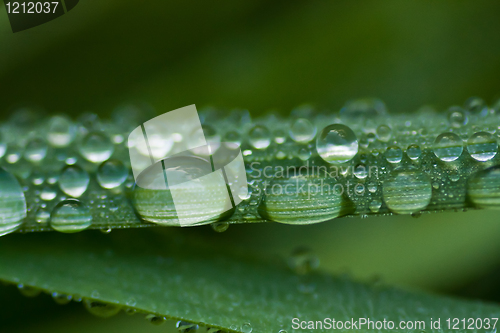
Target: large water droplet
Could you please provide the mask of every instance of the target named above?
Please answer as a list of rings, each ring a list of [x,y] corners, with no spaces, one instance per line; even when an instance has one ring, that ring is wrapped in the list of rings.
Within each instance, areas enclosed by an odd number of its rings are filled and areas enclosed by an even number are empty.
[[[315,137],[317,130],[315,126],[308,120],[303,118],[298,118],[300,119],[295,120],[291,127],[289,132],[290,136],[295,142],[302,143],[306,143],[311,141]]]
[[[478,172],[477,172],[469,178],[467,185],[467,193],[472,202],[476,205],[482,208],[500,209],[500,164]]]
[[[102,132],[91,132],[84,137],[81,143],[80,148],[80,152],[84,158],[91,162],[98,163],[102,162],[108,159],[112,154],[114,150],[114,145],[106,134]]]
[[[272,180],[266,189],[264,199],[258,208],[259,213],[263,218],[278,222],[289,224],[308,224],[321,222],[333,219],[341,215],[348,202],[344,195],[344,187],[332,178],[319,177],[311,172],[306,173],[296,174],[287,177],[277,177]]]
[[[357,154],[359,147],[358,141],[354,132],[348,127],[342,124],[332,124],[323,129],[317,139],[317,144],[316,146],[318,153],[326,162],[334,164],[340,164],[349,161]]]
[[[83,303],[86,309],[92,314],[99,317],[107,318],[115,315],[119,313],[121,309],[119,305],[101,302],[88,299],[83,299]]]
[[[47,153],[48,146],[44,140],[40,138],[34,138],[28,142],[25,148],[24,155],[25,159],[32,162],[38,162],[44,159]]]
[[[0,167],[0,236],[13,232],[20,227],[23,222],[23,220],[26,216],[27,212],[26,200],[20,184],[14,176]]]
[[[72,233],[81,231],[89,227],[92,221],[92,217],[88,208],[78,200],[74,199],[67,199],[56,205],[51,214],[50,225],[55,230],[66,233]]]
[[[64,168],[59,178],[59,185],[62,191],[68,195],[77,198],[81,196],[87,189],[90,179],[88,173],[80,167],[76,165],[71,165]]]
[[[48,127],[47,138],[49,144],[55,147],[65,147],[69,145],[73,140],[76,133],[76,129],[72,121],[68,118],[64,116],[55,116],[50,119]]]
[[[470,137],[467,142],[467,149],[471,156],[473,158],[478,161],[487,161],[493,158],[497,153],[498,148],[498,144],[496,138],[492,134],[485,132],[477,132]]]
[[[257,149],[263,149],[267,148],[270,144],[271,140],[271,135],[269,130],[266,126],[262,125],[256,125],[249,131],[248,135],[249,137],[249,141],[252,146]]]
[[[415,213],[427,207],[430,202],[432,195],[432,188],[430,178],[425,174],[413,167],[401,167],[394,170],[384,182],[383,185],[383,197],[384,201],[390,210],[399,214],[408,214]]]
[[[463,152],[463,142],[461,138],[456,134],[450,132],[446,132],[439,135],[436,139],[434,143],[433,150],[436,157],[445,162],[449,162],[457,160]]]
[[[108,189],[115,188],[119,186],[124,183],[127,178],[128,174],[128,170],[121,161],[115,159],[111,159],[101,164],[97,172],[97,179],[101,187]]]

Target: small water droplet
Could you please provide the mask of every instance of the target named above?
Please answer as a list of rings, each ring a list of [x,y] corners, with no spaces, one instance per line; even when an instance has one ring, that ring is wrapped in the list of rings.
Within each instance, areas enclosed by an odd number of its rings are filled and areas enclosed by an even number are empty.
[[[42,224],[43,224],[47,223],[50,219],[50,214],[45,208],[41,207],[37,210],[36,215],[36,222]]]
[[[465,111],[461,107],[455,106],[448,109],[448,119],[452,128],[459,128],[466,125],[468,121],[468,118]]]
[[[300,118],[295,120],[291,126],[289,133],[291,138],[298,143],[307,143],[314,139],[316,135],[317,130],[315,126],[308,120],[303,118]]]
[[[468,98],[464,104],[464,108],[469,111],[473,114],[476,114],[482,116],[486,116],[488,112],[488,109],[484,100],[479,97],[475,96]]]
[[[382,141],[383,142],[388,142],[391,138],[392,133],[392,129],[388,126],[386,125],[381,125],[377,128],[376,133],[378,140]]]
[[[256,125],[249,131],[248,135],[249,137],[249,141],[252,146],[257,149],[263,149],[267,148],[270,144],[271,140],[271,135],[269,130],[266,126],[262,125]]]
[[[368,172],[367,167],[363,164],[358,164],[354,169],[354,174],[356,178],[360,179],[364,179],[368,176]]]
[[[253,329],[250,323],[244,323],[241,327],[241,329],[242,333],[251,333]]]
[[[115,159],[111,159],[102,163],[99,167],[97,173],[97,179],[101,187],[108,189],[116,188],[117,187],[124,183],[127,178],[128,174],[128,170],[121,161]]]
[[[383,199],[389,209],[394,212],[400,214],[409,214],[417,212],[427,207],[430,202],[432,195],[432,188],[430,180],[428,176],[417,169],[413,167],[405,168],[401,167],[394,170],[384,182],[383,185]]]
[[[420,158],[422,152],[420,147],[416,144],[412,144],[408,146],[407,151],[407,156],[412,160],[416,160],[419,158]]]
[[[77,198],[81,196],[87,189],[90,179],[89,174],[84,170],[80,167],[76,165],[69,165],[64,168],[61,173],[59,177],[59,186],[62,191],[66,194],[73,197]]]
[[[72,296],[70,295],[65,294],[56,292],[53,292],[51,295],[54,301],[58,304],[63,305],[67,304],[72,300]]]
[[[388,147],[385,153],[386,160],[390,163],[400,163],[402,159],[403,155],[403,152],[401,148],[396,146],[390,146],[392,147]]]
[[[30,286],[29,286],[22,284],[18,284],[17,286],[19,291],[23,296],[30,297],[34,297],[38,296],[41,292],[41,289]]]
[[[64,116],[55,116],[50,119],[48,127],[47,140],[51,146],[60,148],[68,146],[72,142],[74,138],[76,133],[76,129],[72,121],[68,117]]]
[[[57,192],[56,188],[52,185],[50,185],[45,187],[44,187],[40,194],[40,198],[45,201],[50,201],[57,197]]]
[[[103,132],[89,132],[83,139],[79,148],[80,152],[84,158],[91,162],[98,163],[105,161],[111,156],[114,151],[114,146],[108,136]]]
[[[309,148],[307,147],[301,147],[298,151],[297,155],[301,161],[307,161],[311,156],[311,152]]]
[[[22,189],[17,179],[11,174],[2,168],[0,168],[0,236],[2,236],[12,232],[19,228],[22,224],[27,212],[26,200]]]
[[[196,324],[191,323],[184,321],[179,321],[176,323],[176,327],[180,333],[192,333],[196,332],[199,328],[200,327]]]
[[[478,161],[484,162],[492,159],[496,155],[498,150],[498,146],[497,139],[491,134],[487,132],[477,132],[470,137],[467,142],[467,149],[471,156],[473,158]]]
[[[107,318],[115,315],[119,313],[121,309],[121,306],[114,304],[106,303],[92,300],[88,299],[84,299],[83,302],[85,308],[92,314],[99,317]]]
[[[146,314],[146,318],[151,324],[159,326],[160,325],[164,324],[167,320],[164,316],[160,316],[152,314],[148,314],[147,316]]]
[[[317,144],[316,146],[318,153],[326,162],[334,164],[340,164],[349,161],[357,154],[359,147],[358,141],[354,132],[348,127],[342,124],[333,124],[325,127],[317,138]]]
[[[216,223],[212,223],[211,226],[213,230],[220,233],[226,231],[229,227],[229,223],[225,222],[214,222]]]
[[[380,210],[382,203],[381,201],[375,199],[370,202],[369,207],[370,211],[374,213],[378,212]]]
[[[456,134],[450,132],[446,132],[439,135],[436,139],[434,143],[433,150],[436,157],[445,162],[449,162],[457,160],[463,152],[463,142],[461,138]]]
[[[75,199],[67,199],[57,204],[51,213],[50,226],[55,230],[66,233],[71,233],[78,232],[87,228],[91,225],[92,217],[88,208],[79,201]]]
[[[46,143],[43,139],[39,138],[33,138],[27,143],[25,148],[24,155],[25,159],[31,162],[38,162],[44,159],[47,153],[48,147]]]

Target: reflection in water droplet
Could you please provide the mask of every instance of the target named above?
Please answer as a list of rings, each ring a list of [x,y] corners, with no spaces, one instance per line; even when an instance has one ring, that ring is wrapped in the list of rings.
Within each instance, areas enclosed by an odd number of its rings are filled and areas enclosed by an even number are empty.
[[[354,132],[348,127],[342,124],[332,124],[323,129],[317,139],[317,144],[316,146],[318,153],[326,162],[334,164],[340,164],[349,161],[357,154],[359,147],[358,141]]]
[[[476,205],[482,208],[496,209],[500,209],[500,166],[496,165],[487,169],[477,172],[470,177],[467,183],[467,193],[472,202]]]
[[[383,197],[384,201],[390,210],[399,214],[409,214],[417,212],[427,207],[430,202],[432,194],[432,189],[430,180],[428,176],[417,169],[413,167],[405,168],[401,167],[394,170],[384,182],[383,185]]]
[[[289,132],[290,136],[295,142],[302,143],[306,143],[311,141],[315,137],[317,130],[315,126],[308,120],[303,118],[298,118],[300,119],[295,120],[291,127]]]
[[[24,155],[25,159],[31,162],[38,162],[44,159],[47,153],[48,146],[44,140],[40,138],[34,138],[28,142],[25,148]]]
[[[402,149],[396,146],[390,146],[392,147],[388,147],[385,153],[386,160],[390,163],[397,163],[401,162],[403,156],[403,152]]]
[[[191,323],[184,321],[179,321],[176,323],[176,327],[180,333],[192,333],[196,332],[199,328],[200,327],[196,324]]]
[[[420,147],[416,144],[412,144],[408,146],[407,151],[407,156],[412,160],[416,160],[420,157],[422,152]]]
[[[75,199],[67,199],[56,205],[51,214],[50,222],[50,226],[55,230],[66,233],[72,233],[81,231],[89,227],[92,221],[92,217],[88,208],[79,201]]]
[[[115,159],[111,159],[101,164],[97,172],[97,179],[101,187],[108,189],[115,188],[119,186],[124,183],[127,178],[128,174],[128,170],[121,161]]]
[[[79,148],[82,155],[86,159],[91,162],[98,163],[102,162],[108,159],[112,154],[114,150],[114,145],[106,134],[102,132],[91,132],[84,137]]]
[[[119,313],[121,309],[119,305],[90,300],[88,299],[84,299],[83,302],[85,308],[92,314],[99,317],[107,318],[115,315]]]
[[[20,227],[27,213],[26,199],[19,183],[13,175],[1,168],[0,169],[0,237],[14,231]]]
[[[249,137],[249,141],[252,146],[257,149],[263,149],[267,148],[270,144],[271,140],[271,135],[269,130],[266,126],[262,125],[256,125],[249,131],[248,135]]]
[[[85,170],[76,165],[71,165],[64,168],[59,178],[59,186],[63,192],[70,196],[77,198],[81,196],[87,189],[90,180],[89,175]]]
[[[457,160],[463,152],[463,142],[461,138],[457,135],[450,132],[439,134],[434,143],[433,150],[436,157],[445,162],[449,162]]]
[[[263,218],[278,222],[289,224],[308,224],[326,221],[340,216],[348,205],[348,201],[343,194],[344,190],[342,184],[337,183],[333,178],[328,178],[320,177],[316,174],[312,176],[312,171],[307,174],[296,174],[289,177],[277,177],[272,180],[266,189],[264,198],[258,208],[258,212]]]
[[[68,146],[72,142],[74,138],[76,133],[76,129],[72,121],[68,117],[64,116],[55,116],[50,119],[48,127],[47,140],[51,146],[60,148]]]
[[[485,132],[477,132],[470,137],[467,142],[467,149],[471,156],[473,158],[478,161],[487,161],[492,159],[497,153],[498,148],[498,144],[496,138],[492,134]]]

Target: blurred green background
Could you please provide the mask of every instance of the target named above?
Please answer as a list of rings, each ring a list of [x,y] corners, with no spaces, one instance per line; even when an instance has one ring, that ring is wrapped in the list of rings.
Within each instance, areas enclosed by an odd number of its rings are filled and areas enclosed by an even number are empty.
[[[117,105],[137,101],[149,103],[158,114],[193,103],[199,107],[213,105],[224,109],[247,108],[255,117],[271,111],[286,114],[297,105],[311,103],[321,109],[336,111],[350,98],[377,97],[385,101],[390,112],[413,112],[426,103],[443,110],[453,104],[462,104],[469,96],[477,95],[492,103],[500,92],[500,1],[360,1],[312,2],[298,1],[138,2],[125,0],[81,1],[71,12],[49,23],[15,34],[11,31],[5,9],[0,6],[0,109],[2,118],[8,118],[18,105],[38,105],[48,113],[66,113],[75,116],[88,110],[106,118]],[[424,215],[418,219],[402,217],[339,220],[317,225],[296,227],[274,224],[233,226],[224,234],[216,234],[209,228],[182,229],[175,232],[204,241],[219,242],[229,250],[240,249],[282,258],[298,245],[306,245],[315,250],[325,271],[352,274],[356,279],[369,280],[378,275],[384,283],[500,302],[498,285],[500,258],[500,228],[497,212],[473,212]],[[57,306],[46,295],[35,299],[22,298],[13,287],[1,287],[0,294],[3,300],[0,322],[10,332],[107,332],[166,331],[165,326],[153,327],[137,316],[105,320],[93,317],[77,305]]]

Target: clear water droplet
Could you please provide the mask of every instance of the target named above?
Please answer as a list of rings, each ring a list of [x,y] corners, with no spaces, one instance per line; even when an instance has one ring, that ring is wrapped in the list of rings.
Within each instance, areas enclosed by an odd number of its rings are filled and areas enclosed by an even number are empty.
[[[300,118],[295,120],[291,126],[289,133],[291,138],[298,143],[307,143],[314,139],[316,135],[317,130],[315,126],[308,120],[303,118]]]
[[[57,196],[57,192],[56,188],[52,185],[50,185],[44,187],[40,194],[40,198],[45,201],[50,201],[56,198]]]
[[[412,144],[407,147],[407,155],[411,160],[415,160],[419,159],[422,153],[420,146],[419,146],[416,144]]]
[[[383,199],[389,209],[394,212],[400,214],[408,214],[415,213],[427,207],[430,202],[432,195],[432,190],[430,178],[425,174],[413,167],[401,167],[394,170],[384,182],[383,185]]]
[[[89,227],[92,221],[92,217],[88,208],[78,200],[74,199],[67,199],[56,205],[51,214],[50,222],[50,226],[55,230],[66,233],[72,233],[81,231]]]
[[[99,317],[106,318],[113,316],[119,313],[121,309],[121,306],[114,304],[106,303],[92,300],[88,299],[84,299],[83,302],[85,308],[92,314]]]
[[[377,127],[376,134],[379,141],[386,142],[388,142],[391,138],[392,134],[392,130],[389,126],[385,125],[381,125]]]
[[[51,146],[59,148],[68,146],[75,138],[76,130],[75,126],[72,121],[68,117],[64,116],[55,116],[50,119],[48,126],[47,136],[47,140]]]
[[[97,171],[97,179],[101,187],[108,189],[116,188],[117,187],[124,183],[127,178],[128,174],[128,170],[121,161],[115,159],[111,159],[102,163],[99,167]]]
[[[24,155],[25,159],[31,162],[38,162],[44,159],[47,153],[48,147],[44,139],[38,138],[33,138],[27,143],[25,148]]]
[[[301,161],[307,161],[311,156],[311,152],[309,148],[307,147],[301,147],[298,152],[297,155]]]
[[[12,232],[19,228],[22,224],[27,212],[26,200],[22,189],[17,179],[13,175],[2,168],[0,168],[0,236],[2,236]]]
[[[319,155],[327,162],[333,164],[340,164],[351,160],[358,152],[359,146],[357,138],[354,132],[348,127],[342,124],[333,124],[325,127],[317,138],[317,143],[316,147]]]
[[[388,147],[385,153],[385,157],[388,162],[391,163],[400,163],[402,159],[403,155],[403,152],[401,148],[396,146],[390,146],[392,147]]]
[[[241,329],[242,333],[251,333],[253,329],[250,323],[244,323],[241,327]]]
[[[83,139],[81,143],[79,148],[80,152],[84,158],[91,162],[98,163],[105,161],[111,156],[114,151],[114,146],[108,136],[103,132],[89,132]]]
[[[236,131],[229,131],[225,134],[224,138],[224,142],[228,142],[235,143],[239,145],[241,144],[241,135]]]
[[[44,224],[50,221],[50,214],[45,208],[41,207],[37,210],[36,215],[36,217],[35,218],[37,223]]]
[[[199,325],[184,321],[179,321],[176,323],[176,327],[180,333],[192,333],[196,332],[199,328]]]
[[[488,112],[488,109],[486,104],[483,99],[480,98],[480,97],[474,96],[467,99],[464,104],[464,108],[469,111],[473,114],[476,114],[482,116],[486,116]]]
[[[285,131],[281,129],[277,129],[279,130],[274,131],[273,136],[274,134],[274,141],[278,144],[282,144],[286,141],[287,137]]]
[[[434,142],[433,149],[434,153],[441,161],[448,162],[454,161],[459,158],[463,151],[463,142],[461,138],[456,134],[450,132],[446,132],[439,135]]]
[[[59,186],[62,191],[66,194],[73,197],[77,198],[81,196],[87,189],[90,179],[89,174],[84,170],[80,167],[76,165],[69,165],[64,168],[61,173],[59,177]]]
[[[500,166],[497,165],[475,173],[468,179],[467,186],[467,193],[472,202],[477,206],[483,208],[496,209],[500,209]]]
[[[266,126],[262,125],[256,125],[248,132],[249,140],[250,144],[256,149],[264,149],[268,147],[270,145],[271,141],[271,135],[269,130]]]
[[[467,142],[467,149],[472,158],[476,160],[481,162],[490,160],[496,155],[498,150],[498,146],[497,139],[491,134],[487,132],[477,132],[470,137]]]
[[[363,164],[359,164],[355,166],[354,170],[354,174],[356,178],[360,179],[364,179],[368,176],[368,172],[367,167]]]
[[[466,125],[468,121],[468,118],[466,112],[461,107],[455,106],[448,109],[448,119],[451,127],[455,128],[459,128]]]
[[[371,212],[376,213],[380,210],[382,203],[380,200],[374,199],[369,204],[369,208]]]
[[[148,314],[147,316],[146,314],[146,318],[151,324],[159,326],[160,325],[164,324],[167,320],[164,316],[160,316],[152,314]]]
[[[220,233],[226,231],[229,227],[229,223],[225,222],[214,222],[216,223],[212,223],[211,226],[213,230]]]

